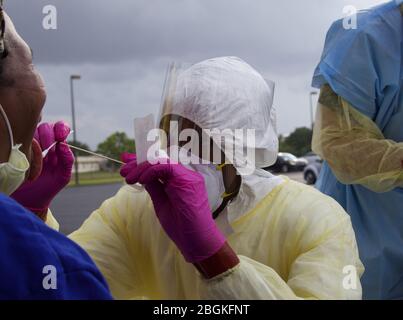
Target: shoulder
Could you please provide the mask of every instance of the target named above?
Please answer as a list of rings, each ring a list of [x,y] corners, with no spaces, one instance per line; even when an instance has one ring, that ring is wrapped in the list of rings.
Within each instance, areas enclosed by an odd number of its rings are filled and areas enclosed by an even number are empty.
[[[138,236],[139,232],[144,230],[144,226],[150,224],[154,216],[154,210],[152,202],[146,190],[142,188],[136,188],[125,184],[114,196],[104,201],[101,206],[92,213],[79,229],[68,236],[81,245],[88,251],[89,246],[97,246],[99,241],[104,242],[110,237],[118,236],[124,238],[126,235],[130,237],[134,235]],[[93,236],[88,237],[89,233]]]
[[[321,232],[329,231],[340,225],[346,225],[351,226],[350,217],[341,206],[341,205],[332,198],[322,193],[313,187],[291,180],[287,182],[279,193],[277,201],[283,201],[286,205],[284,212],[284,216],[292,217],[295,223],[301,222],[306,228],[315,229]]]
[[[33,214],[27,211],[12,199],[0,194],[0,251],[2,263],[0,265],[0,280],[2,284],[0,291],[0,297],[10,299],[29,299],[44,298],[55,299],[68,297],[72,298],[80,296],[80,288],[78,284],[68,279],[68,275],[72,273],[82,275],[81,280],[88,279],[87,284],[91,283],[93,287],[104,287],[103,293],[107,292],[107,287],[102,277],[86,253],[79,247],[63,235],[49,228]],[[55,274],[58,290],[49,290],[44,287],[43,282],[47,274],[53,270]]]
[[[11,214],[17,213],[18,214],[25,213],[26,211],[23,207],[19,205],[16,201],[2,193],[0,193],[0,209],[2,213],[0,216],[0,220],[7,220],[8,216]]]
[[[397,29],[400,31],[401,15],[396,5],[390,2],[389,3],[365,10],[358,11],[355,16],[356,18],[354,24],[349,24],[351,21],[351,17],[347,17],[337,20],[332,24],[327,33],[326,42],[329,44],[337,40],[337,42],[344,41],[354,42],[364,38],[370,41],[374,41],[375,42],[384,40],[385,39],[380,39],[376,36],[383,34],[390,36],[390,32]]]
[[[320,246],[327,243],[335,243],[344,248],[353,249],[356,245],[355,235],[350,217],[340,205],[333,199],[323,194],[314,188],[294,181],[290,181],[284,187],[281,193],[282,198],[277,199],[283,202],[284,208],[279,221],[284,230],[289,230],[298,241],[301,251],[307,251],[311,248]]]
[[[151,199],[149,195],[144,188],[139,187],[135,186],[125,185],[116,193],[116,195],[109,199],[104,202],[99,210],[101,215],[119,215],[119,217],[115,217],[125,220],[134,216],[138,217],[140,215],[147,214],[151,210],[153,210],[153,207]]]
[[[395,87],[399,80],[400,72],[399,67],[401,63],[401,45],[402,31],[401,26],[402,18],[400,13],[394,1],[371,9],[359,12],[357,16],[357,25],[351,28],[345,26],[345,18],[334,22],[327,34],[324,49],[320,62],[315,70],[312,85],[320,89],[325,83],[329,84],[336,93],[341,96],[363,113],[372,118],[376,112],[380,101],[384,99],[385,95],[395,94],[395,91],[385,91],[386,87],[391,86]]]

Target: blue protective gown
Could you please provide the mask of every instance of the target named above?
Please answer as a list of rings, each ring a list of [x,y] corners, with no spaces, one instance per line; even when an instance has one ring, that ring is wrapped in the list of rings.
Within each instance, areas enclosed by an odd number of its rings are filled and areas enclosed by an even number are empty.
[[[12,199],[0,193],[0,253],[1,257],[0,270],[0,300],[29,299],[111,299],[108,287],[104,279],[90,258],[80,247],[63,235],[46,226],[42,221],[33,214],[27,211]],[[46,277],[52,275],[56,275],[56,282]],[[50,284],[56,284],[56,289],[49,288]],[[44,266],[54,266],[53,270],[48,269]]]
[[[358,18],[358,28],[354,30],[344,30],[342,20],[334,22],[327,35],[324,52],[313,77],[313,86],[319,88],[326,83],[330,85],[335,93],[342,97],[361,112],[371,118],[383,132],[385,138],[403,143],[403,104],[402,39],[403,31],[402,16],[398,7],[403,0],[396,0],[359,13]],[[356,234],[360,255],[366,269],[362,279],[364,299],[403,299],[403,188],[398,188],[386,193],[375,193],[359,185],[344,185],[337,181],[329,166],[325,162],[317,186],[321,191],[337,200],[350,215]]]

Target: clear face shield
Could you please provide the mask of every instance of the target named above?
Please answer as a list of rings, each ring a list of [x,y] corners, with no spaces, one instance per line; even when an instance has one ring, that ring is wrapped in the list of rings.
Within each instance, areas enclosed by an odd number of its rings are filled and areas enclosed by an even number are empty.
[[[169,66],[164,87],[159,122],[162,135],[162,147],[167,150],[170,158],[182,163],[198,161],[204,164],[224,165],[232,163],[240,175],[252,175],[256,168],[272,165],[277,157],[278,142],[275,130],[275,113],[272,107],[274,86],[273,82],[267,82],[247,64],[236,58],[219,58],[209,60],[193,65],[181,63],[173,63]]]
[[[192,66],[190,64],[180,63],[171,63],[168,68],[163,92],[163,96],[161,105],[159,126],[163,137],[160,141],[163,141],[162,148],[166,150],[172,161],[188,164],[201,164],[199,163],[207,164],[211,163],[220,164],[225,160],[221,157],[214,159],[210,154],[214,144],[212,140],[206,135],[204,131],[196,122],[194,117],[191,119],[185,116],[183,110],[178,107],[181,102],[178,95],[179,85],[183,85],[183,83],[178,83],[178,78],[183,76],[184,72]]]
[[[275,134],[275,113],[272,107],[274,84],[266,81],[249,65],[237,58],[230,57],[207,60],[197,64],[171,63],[168,69],[163,92],[159,121],[161,147],[168,154],[171,161],[188,165],[203,175],[205,179],[210,203],[215,218],[238,192],[241,181],[241,176],[254,174],[257,168],[268,166],[274,163],[277,157],[278,145],[277,134]],[[230,170],[222,169],[231,164],[235,169],[235,180]],[[237,192],[233,193],[234,185],[238,185]]]
[[[185,102],[181,100],[184,97],[182,89],[187,90],[190,84],[186,76],[186,70],[192,67],[190,64],[172,63],[169,66],[164,87],[159,122],[161,133],[164,137],[161,141],[166,142],[162,144],[168,155],[171,161],[180,163],[197,172],[202,175],[205,181],[210,206],[213,213],[213,217],[215,220],[225,208],[228,203],[236,194],[234,193],[227,193],[224,182],[224,176],[228,173],[222,170],[225,165],[230,163],[224,153],[211,137],[206,130],[202,127],[203,123],[199,122],[196,114],[186,113],[183,107]]]

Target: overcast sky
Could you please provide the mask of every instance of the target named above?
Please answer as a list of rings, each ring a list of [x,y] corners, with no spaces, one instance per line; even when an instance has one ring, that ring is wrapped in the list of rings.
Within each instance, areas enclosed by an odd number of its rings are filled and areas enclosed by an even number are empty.
[[[32,48],[34,53],[34,62],[44,77],[47,87],[48,97],[44,112],[44,121],[65,120],[71,124],[69,80],[70,74],[81,74],[83,79],[75,83],[78,139],[89,144],[93,148],[110,134],[118,130],[127,132],[133,138],[133,118],[153,112],[157,114],[160,107],[162,90],[167,64],[172,61],[196,62],[209,58],[228,55],[240,57],[252,65],[266,77],[276,82],[275,105],[278,111],[278,128],[280,134],[288,134],[297,127],[310,125],[309,100],[311,77],[320,57],[326,32],[333,21],[344,16],[343,9],[346,5],[353,5],[360,9],[372,6],[386,1],[375,0],[177,0],[5,0],[5,8],[15,23],[18,31]],[[46,5],[54,5],[57,10],[57,30],[45,30],[41,24],[45,15],[41,12]]]

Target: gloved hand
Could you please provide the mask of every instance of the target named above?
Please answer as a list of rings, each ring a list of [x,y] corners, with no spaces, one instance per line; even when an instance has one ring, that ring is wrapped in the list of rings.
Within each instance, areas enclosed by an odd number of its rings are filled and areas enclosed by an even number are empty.
[[[153,165],[146,161],[138,166],[134,157],[127,154],[122,156],[122,160],[132,160],[122,167],[120,172],[128,184],[141,183],[150,195],[158,218],[167,235],[173,240],[188,262],[195,263],[205,260],[218,252],[227,241],[214,222],[210,208],[203,178],[199,173],[192,171],[179,164],[169,164],[165,158],[161,163]]]
[[[120,155],[121,161],[127,164],[133,161],[136,161],[137,159],[136,155],[132,153],[126,152],[125,152]]]
[[[73,154],[68,146],[64,143],[70,132],[69,126],[65,123],[61,121],[54,124],[44,123],[39,126],[36,131],[34,137],[39,143],[43,151],[51,146],[54,142],[61,142],[52,148],[43,160],[43,165],[41,174],[36,180],[25,182],[11,197],[13,198],[23,206],[29,210],[35,213],[46,221],[46,214],[50,204],[54,197],[69,183],[71,176],[74,160]]]

